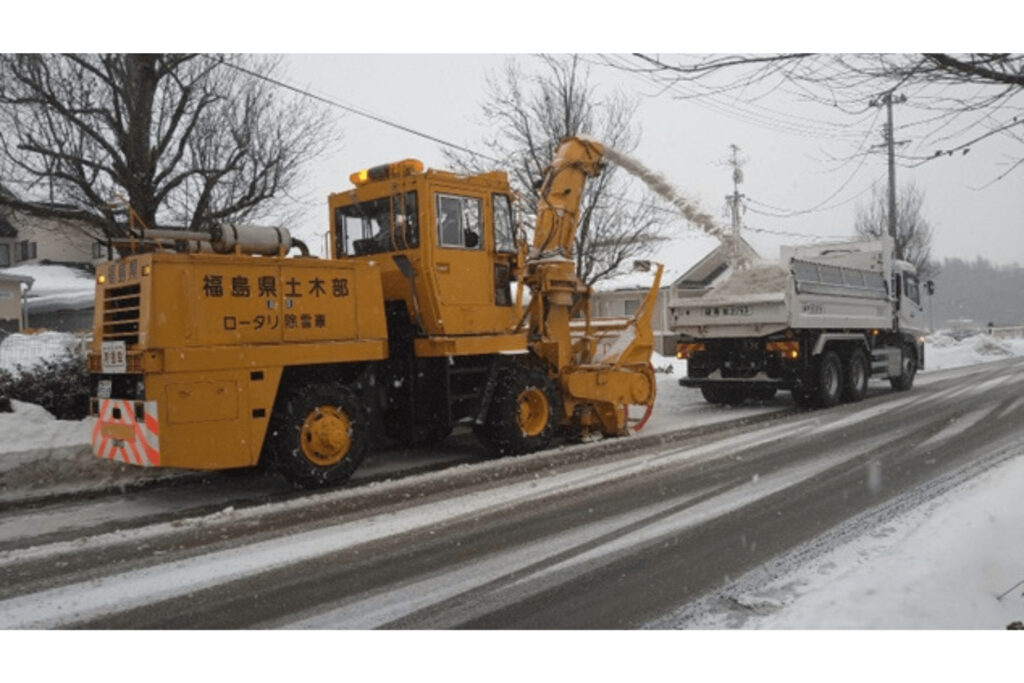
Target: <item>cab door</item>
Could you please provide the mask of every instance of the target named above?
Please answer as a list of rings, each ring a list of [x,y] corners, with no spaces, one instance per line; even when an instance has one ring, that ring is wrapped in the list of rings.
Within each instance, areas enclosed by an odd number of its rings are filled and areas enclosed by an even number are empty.
[[[900,285],[899,324],[900,328],[916,335],[924,332],[926,328],[920,288],[917,275],[911,272],[903,272],[898,276],[897,281]]]
[[[484,197],[439,189],[432,195],[435,229],[433,237],[435,254],[433,266],[439,293],[445,334],[479,334],[493,304],[492,261],[486,240],[487,236],[484,227]]]

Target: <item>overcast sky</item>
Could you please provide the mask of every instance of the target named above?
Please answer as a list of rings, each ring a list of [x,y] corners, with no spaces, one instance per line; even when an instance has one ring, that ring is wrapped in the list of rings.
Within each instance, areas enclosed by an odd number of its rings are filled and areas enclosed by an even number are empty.
[[[774,257],[780,244],[851,235],[857,204],[868,202],[872,182],[886,183],[886,159],[883,150],[849,159],[855,152],[882,143],[884,111],[878,108],[852,118],[797,101],[782,92],[751,102],[675,98],[642,77],[607,66],[601,57],[591,56],[591,81],[604,93],[618,88],[640,99],[635,121],[641,126],[642,138],[634,157],[667,178],[725,224],[724,197],[732,191],[731,170],[725,163],[735,143],[746,161],[741,191],[752,200],[743,221],[750,229],[744,234],[765,256]],[[528,70],[542,67],[533,55],[384,55],[288,55],[285,66],[286,81],[432,136],[485,152],[479,142],[490,126],[480,112],[487,77],[513,56]],[[1000,264],[1024,261],[1024,168],[984,189],[980,189],[1006,169],[1006,160],[1021,153],[1019,143],[996,136],[974,146],[969,155],[943,158],[916,168],[897,167],[898,182],[914,181],[925,193],[924,213],[935,229],[933,257],[985,258]],[[440,144],[335,108],[343,139],[336,149],[312,166],[299,233],[314,243],[326,229],[326,194],[349,187],[349,173],[368,166],[413,156],[431,167],[445,167]],[[709,245],[694,230],[679,223],[673,233],[681,249],[701,257]],[[897,140],[907,140],[912,147],[917,128],[907,126],[916,114],[896,106]],[[786,214],[824,205],[821,209],[786,218],[764,214]]]

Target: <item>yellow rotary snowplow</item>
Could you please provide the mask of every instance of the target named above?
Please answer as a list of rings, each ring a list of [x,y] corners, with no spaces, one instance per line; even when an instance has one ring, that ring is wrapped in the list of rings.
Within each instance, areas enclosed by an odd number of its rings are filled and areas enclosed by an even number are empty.
[[[124,256],[98,267],[93,350],[89,360],[95,387],[93,449],[98,456],[140,465],[198,469],[238,468],[267,462],[300,487],[343,482],[382,438],[409,444],[439,443],[460,423],[467,423],[482,443],[500,455],[545,449],[557,432],[578,438],[592,432],[614,437],[627,432],[627,407],[654,405],[651,317],[662,271],[659,265],[650,291],[633,317],[608,320],[590,316],[590,291],[576,276],[572,250],[585,180],[601,172],[603,149],[598,142],[576,137],[563,141],[539,191],[538,217],[531,245],[513,219],[513,195],[504,171],[462,176],[406,160],[354,173],[350,190],[330,195],[330,255],[316,259],[284,229],[219,226],[210,233],[142,229],[130,243],[117,244]]]

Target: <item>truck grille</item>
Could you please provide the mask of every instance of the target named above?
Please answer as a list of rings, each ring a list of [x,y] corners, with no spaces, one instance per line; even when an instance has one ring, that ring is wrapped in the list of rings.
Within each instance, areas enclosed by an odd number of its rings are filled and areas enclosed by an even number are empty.
[[[141,295],[141,288],[139,284],[133,284],[119,287],[110,287],[105,290],[104,297],[103,329],[102,336],[104,341],[123,341],[127,344],[137,344],[139,339],[139,330]]]

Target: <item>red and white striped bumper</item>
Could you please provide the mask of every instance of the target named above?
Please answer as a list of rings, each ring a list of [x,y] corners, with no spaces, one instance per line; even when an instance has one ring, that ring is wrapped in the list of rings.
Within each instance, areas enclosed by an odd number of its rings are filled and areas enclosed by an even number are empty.
[[[159,427],[156,401],[139,402],[130,400],[112,399],[98,399],[99,407],[97,421],[92,433],[91,442],[93,452],[98,457],[140,466],[160,466]],[[140,406],[144,409],[141,415],[137,415],[136,406]]]

